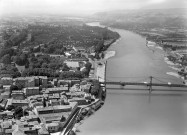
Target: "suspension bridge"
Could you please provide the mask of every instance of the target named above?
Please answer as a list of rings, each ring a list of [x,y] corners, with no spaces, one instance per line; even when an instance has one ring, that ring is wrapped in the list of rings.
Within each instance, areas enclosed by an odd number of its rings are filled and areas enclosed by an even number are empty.
[[[187,92],[187,85],[183,84],[177,84],[169,82],[164,81],[159,79],[159,78],[151,76],[147,78],[149,79],[147,83],[147,81],[138,80],[140,81],[115,81],[105,80],[104,82],[100,82],[101,84],[108,85],[116,85],[124,87],[127,86],[145,86],[149,88],[147,89],[149,92],[150,93],[153,91],[157,91],[157,89],[153,89],[153,86],[159,87],[158,86],[162,87],[175,88],[183,88],[183,90],[179,90],[179,91],[183,91]],[[155,80],[158,82],[153,82],[153,80]],[[166,90],[169,91],[174,91],[172,90]],[[142,90],[144,89],[140,89],[138,90]]]

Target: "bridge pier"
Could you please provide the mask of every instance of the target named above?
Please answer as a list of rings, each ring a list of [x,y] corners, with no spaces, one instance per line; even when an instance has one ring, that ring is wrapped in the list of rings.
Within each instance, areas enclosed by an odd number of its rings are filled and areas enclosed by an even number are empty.
[[[125,85],[125,83],[120,82],[122,87],[126,86]]]

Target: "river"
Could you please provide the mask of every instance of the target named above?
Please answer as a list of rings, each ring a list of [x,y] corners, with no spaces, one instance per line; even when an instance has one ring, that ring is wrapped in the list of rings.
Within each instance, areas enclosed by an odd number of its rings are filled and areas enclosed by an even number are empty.
[[[138,87],[129,87],[125,86],[123,90],[118,89],[122,87],[107,86],[107,95],[106,100],[104,106],[100,109],[93,115],[84,121],[82,125],[79,128],[80,132],[77,134],[84,135],[183,135],[187,134],[187,92],[167,91],[163,90],[179,90],[174,88],[152,88],[154,89],[158,89],[161,91],[153,91],[150,96],[149,91],[142,91],[148,89],[142,86]],[[181,83],[181,80],[173,76],[166,74],[169,72],[176,72],[168,66],[164,60],[164,53],[161,49],[149,48],[145,45],[146,41],[144,37],[128,31],[120,29],[111,29],[118,32],[121,36],[120,40],[113,44],[108,50],[116,51],[116,55],[108,60],[107,70],[107,74],[106,76],[107,80],[125,81],[149,82],[148,76],[152,76],[157,79],[153,79],[153,82],[161,82]],[[99,25],[95,23],[91,25]]]

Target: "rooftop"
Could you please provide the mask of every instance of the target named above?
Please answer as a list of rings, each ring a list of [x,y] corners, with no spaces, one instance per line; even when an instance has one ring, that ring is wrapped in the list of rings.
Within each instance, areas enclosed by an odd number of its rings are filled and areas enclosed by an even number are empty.
[[[66,63],[68,67],[75,67],[73,68],[79,67],[79,62],[75,61],[65,61],[65,63]]]
[[[48,127],[49,126],[59,126],[59,123],[55,122],[51,123],[45,125]]]
[[[63,109],[65,111],[71,111],[72,107],[73,106],[65,105],[59,105],[55,106],[50,106],[42,108],[37,108],[38,113],[40,111],[44,111],[55,110],[59,110]]]
[[[18,100],[14,99],[13,98],[12,103],[25,103],[25,104],[29,102],[26,100]]]
[[[54,113],[53,115],[49,114],[43,114],[39,115],[40,120],[43,122],[57,121],[60,121],[61,120],[64,113],[65,112],[61,113]]]
[[[14,79],[17,80],[25,80],[36,79],[40,78],[43,79],[47,79],[47,76],[31,76],[27,77],[19,77]]]
[[[68,90],[68,87],[56,87],[54,88],[48,88],[45,90],[53,91],[63,90],[61,91],[65,90],[64,91]]]
[[[14,78],[10,77],[2,77],[1,80],[12,80]]]
[[[27,87],[23,89],[32,89],[33,90],[34,89],[38,90],[40,88],[38,87]]]

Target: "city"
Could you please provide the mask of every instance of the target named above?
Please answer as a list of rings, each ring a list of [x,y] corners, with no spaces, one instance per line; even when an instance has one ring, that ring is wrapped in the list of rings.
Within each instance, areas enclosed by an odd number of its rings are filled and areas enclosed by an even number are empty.
[[[133,135],[178,135],[187,133],[187,97],[187,19],[186,12],[187,3],[183,0],[179,1],[175,0],[142,0],[141,2],[137,0],[132,1],[124,0],[99,0],[76,0],[56,0],[52,1],[46,0],[36,1],[24,0],[6,0],[0,2],[0,135],[106,135],[124,135],[122,134]]]
[[[119,38],[118,34],[107,29],[108,28],[90,27],[80,23],[80,24],[72,20],[64,19],[64,23],[58,26],[58,23],[40,22],[42,23],[27,24],[22,19],[21,24],[19,21],[12,25],[8,20],[3,21],[1,27],[2,31],[1,36],[1,93],[0,105],[1,109],[0,115],[1,119],[1,134],[39,134],[41,135],[58,132],[69,132],[73,124],[81,120],[86,116],[91,114],[101,106],[105,98],[105,86],[100,85],[100,76],[96,71],[103,61],[99,62],[101,58],[104,61],[104,55],[103,51],[114,41]]]

